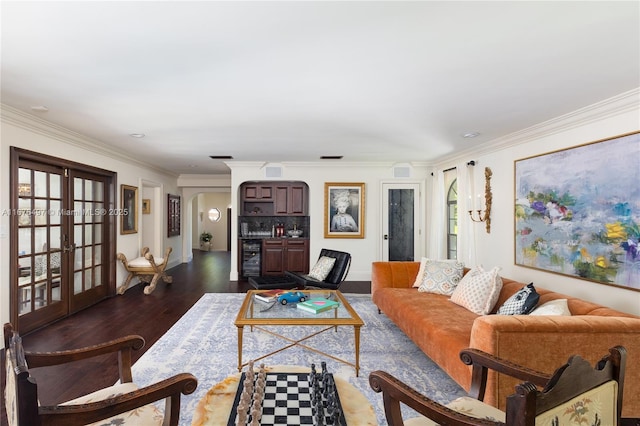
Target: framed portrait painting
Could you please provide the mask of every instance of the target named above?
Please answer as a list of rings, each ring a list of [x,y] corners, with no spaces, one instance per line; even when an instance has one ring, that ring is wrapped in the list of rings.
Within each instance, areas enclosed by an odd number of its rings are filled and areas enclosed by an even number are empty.
[[[168,219],[167,228],[167,237],[179,236],[181,227],[181,199],[179,195],[167,194],[167,221]]]
[[[624,288],[640,291],[640,133],[632,133],[515,161],[515,264]]]
[[[364,223],[365,183],[325,183],[324,202],[324,234],[325,238],[364,238]]]
[[[121,225],[120,234],[132,234],[138,232],[137,215],[138,187],[126,185],[121,185],[121,202],[120,221]]]

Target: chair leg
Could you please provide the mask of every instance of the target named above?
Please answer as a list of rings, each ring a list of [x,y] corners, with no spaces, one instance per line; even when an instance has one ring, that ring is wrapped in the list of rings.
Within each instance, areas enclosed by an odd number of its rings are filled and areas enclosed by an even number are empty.
[[[134,275],[134,273],[130,272],[122,285],[117,288],[117,293],[120,295],[124,294],[128,287]]]

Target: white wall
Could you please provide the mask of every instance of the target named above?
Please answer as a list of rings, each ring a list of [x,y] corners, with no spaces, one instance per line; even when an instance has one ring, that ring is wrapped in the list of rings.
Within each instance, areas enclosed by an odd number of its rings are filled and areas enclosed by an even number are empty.
[[[485,166],[491,168],[493,175],[491,181],[493,197],[491,234],[484,232],[484,224],[478,224],[476,256],[479,264],[489,267],[498,266],[502,268],[501,274],[507,277],[585,299],[640,316],[640,292],[618,287],[596,283],[514,265],[514,195],[514,161],[520,159],[636,131],[640,130],[640,96],[637,90],[583,109],[503,139],[500,143],[502,147],[475,154],[467,153],[463,160],[476,160],[477,164],[474,169],[476,182],[483,188]],[[448,162],[444,162],[437,167],[445,169],[456,164],[459,157]],[[602,167],[616,167],[603,160]],[[467,214],[464,208],[460,214]]]
[[[227,251],[227,222],[228,218],[227,209],[231,202],[231,198],[230,193],[218,193],[210,193],[200,194],[198,198],[199,212],[203,212],[203,218],[200,224],[200,233],[207,231],[213,235],[213,239],[211,245],[211,250],[222,251]],[[208,218],[208,213],[211,208],[216,208],[221,212],[221,219],[217,222],[211,222]],[[197,237],[199,241],[199,233]]]
[[[346,163],[339,161],[330,161],[326,163],[281,163],[283,170],[281,180],[306,182],[309,187],[310,247],[310,263],[314,264],[322,248],[329,248],[348,252],[352,254],[352,262],[348,279],[355,281],[369,281],[371,274],[371,263],[380,259],[382,238],[381,229],[381,183],[386,182],[424,182],[431,170],[424,165],[413,164],[411,177],[402,179],[393,178],[393,163]],[[364,239],[324,238],[324,186],[325,182],[365,182]],[[264,163],[238,162],[227,162],[232,171],[231,196],[232,205],[237,208],[239,201],[238,186],[246,181],[257,180],[279,180],[264,177]],[[231,280],[237,280],[237,239],[232,238],[232,257]],[[232,221],[232,235],[237,235],[237,221]],[[424,253],[417,253],[421,257]]]
[[[112,171],[117,173],[117,205],[120,206],[120,184],[126,184],[141,188],[145,182],[150,182],[163,188],[164,193],[161,198],[166,200],[166,192],[177,193],[177,177],[161,170],[151,168],[147,165],[109,151],[108,147],[100,142],[90,139],[9,107],[2,105],[2,125],[0,131],[0,177],[0,211],[5,212],[10,210],[10,195],[8,190],[10,177],[10,147],[14,146],[88,165]],[[0,320],[4,322],[9,321],[10,292],[9,269],[10,252],[9,243],[10,217],[3,214],[0,218]],[[118,230],[116,242],[116,251],[124,253],[128,258],[137,257],[143,244],[142,231],[135,234],[120,235]],[[160,220],[163,225],[162,236],[159,240],[163,249],[171,244],[173,250],[169,267],[179,264],[182,258],[182,237],[166,238],[166,210]],[[118,263],[116,286],[125,279],[125,271],[122,265]],[[139,191],[138,209],[141,209],[141,191]],[[143,221],[141,213],[138,217],[140,230]],[[157,202],[156,207],[166,205]]]

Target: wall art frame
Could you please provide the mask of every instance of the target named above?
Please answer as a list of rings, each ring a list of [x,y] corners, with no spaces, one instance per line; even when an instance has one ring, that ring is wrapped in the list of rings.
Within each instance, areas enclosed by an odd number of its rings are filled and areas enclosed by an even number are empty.
[[[120,228],[120,234],[133,234],[138,232],[138,218],[137,214],[138,206],[138,187],[121,184],[121,191]]]
[[[149,199],[142,199],[142,214],[150,214],[151,212],[151,200]]]
[[[167,221],[168,219],[167,236],[169,237],[178,236],[180,235],[181,221],[181,199],[179,195],[167,194]]]
[[[324,199],[324,238],[364,238],[365,220],[365,183],[345,183],[325,182]]]
[[[515,195],[515,264],[640,292],[640,132],[634,132],[514,161]]]

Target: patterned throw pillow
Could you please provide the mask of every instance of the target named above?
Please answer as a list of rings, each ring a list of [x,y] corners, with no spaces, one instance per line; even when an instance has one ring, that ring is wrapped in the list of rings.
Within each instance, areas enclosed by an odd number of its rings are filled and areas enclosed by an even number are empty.
[[[328,275],[331,271],[335,263],[336,259],[331,257],[322,256],[317,262],[312,269],[308,275],[309,276],[320,281],[324,281],[324,280]]]
[[[571,316],[571,313],[568,307],[567,299],[554,299],[543,304],[533,310],[529,315],[534,316],[538,315],[541,316]]]
[[[498,309],[497,314],[500,315],[526,315],[534,309],[539,300],[539,295],[536,291],[532,282],[518,291],[505,301],[502,306]]]
[[[426,263],[428,259],[422,256],[419,269],[416,278],[412,287],[418,288],[421,286],[424,276],[424,271]]]
[[[486,315],[490,313],[496,303],[502,288],[502,279],[498,274],[499,268],[495,267],[489,271],[485,271],[481,266],[477,266],[467,273],[462,279],[451,296],[451,301],[479,315]]]
[[[424,292],[448,295],[451,296],[462,277],[464,269],[464,264],[456,260],[436,260],[426,259],[422,282],[418,290],[420,292]]]

